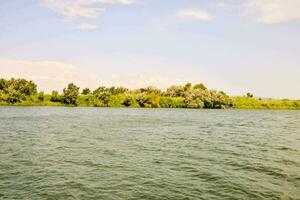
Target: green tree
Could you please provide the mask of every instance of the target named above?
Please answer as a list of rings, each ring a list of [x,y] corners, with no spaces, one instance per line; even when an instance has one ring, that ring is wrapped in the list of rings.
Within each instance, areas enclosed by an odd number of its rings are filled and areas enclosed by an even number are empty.
[[[207,90],[207,87],[202,83],[200,83],[195,85],[194,84],[193,89],[195,89]]]
[[[202,90],[191,90],[187,92],[186,95],[185,101],[184,101],[187,108],[204,108],[204,101],[203,97],[204,98]]]
[[[5,96],[8,103],[12,103],[20,102],[24,100],[26,100],[26,98],[36,94],[37,92],[37,88],[36,84],[31,81],[28,81],[24,79],[17,79],[11,78],[13,79],[7,80],[2,79],[0,85],[2,93],[2,96]]]
[[[152,86],[148,86],[147,88],[141,88],[140,91],[142,93],[152,94],[151,93],[158,95],[161,95],[162,93],[162,91],[161,90],[157,88]]]
[[[42,102],[43,101],[44,101],[45,96],[44,92],[39,92],[38,95],[38,100]]]
[[[58,91],[54,91],[56,90],[52,91],[50,100],[53,102],[61,102],[62,100],[61,96],[59,95]]]
[[[191,83],[187,83],[184,87],[184,91],[187,91],[191,89],[192,88],[192,84]]]
[[[64,103],[70,105],[77,105],[77,101],[76,103],[79,93],[79,87],[78,87],[74,84],[73,83],[69,83],[67,88],[64,88],[63,91],[64,99]]]
[[[95,90],[93,92],[94,95],[100,94],[106,92],[107,91],[106,87],[102,86],[99,87]]]
[[[252,98],[253,98],[253,93],[252,95],[249,91],[246,95],[247,97]]]
[[[2,78],[0,80],[0,90],[3,90],[5,88],[6,80]]]
[[[32,95],[37,94],[37,85],[31,81],[28,81],[24,79],[16,79],[12,78],[6,82],[6,88],[10,90],[14,90],[19,92],[22,95],[28,96]]]
[[[127,95],[123,103],[124,106],[127,107],[139,107],[139,104],[134,96],[130,94],[131,95]]]
[[[126,95],[124,94],[118,94],[114,95],[110,95],[107,104],[108,107],[122,107],[124,106],[124,102],[126,98]]]
[[[138,96],[137,101],[139,103],[140,107],[152,108],[156,108],[160,107],[160,97],[154,93],[146,94],[148,93],[143,93]]]
[[[84,95],[87,95],[91,93],[90,89],[88,88],[84,88],[82,91],[83,96]]]
[[[185,95],[184,92],[184,88],[181,86],[172,86],[168,88],[167,87],[166,96],[175,97],[183,97]]]
[[[160,99],[160,107],[167,108],[183,108],[185,106],[184,103],[185,98],[181,97],[176,97],[162,96]]]
[[[123,94],[127,92],[129,90],[127,88],[121,87],[111,87],[107,89],[108,92],[113,95],[119,94]]]

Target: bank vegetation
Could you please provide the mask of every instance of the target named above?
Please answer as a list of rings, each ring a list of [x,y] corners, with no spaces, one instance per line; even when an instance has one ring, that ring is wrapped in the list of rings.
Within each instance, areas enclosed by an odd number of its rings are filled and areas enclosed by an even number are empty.
[[[57,91],[53,91],[49,94],[37,90],[37,85],[32,81],[21,79],[14,79],[16,78],[6,79],[1,78],[0,81],[0,105],[40,106],[75,106],[98,107],[122,107],[145,108],[169,108],[220,109],[230,108],[245,109],[300,109],[300,100],[276,99],[267,99],[257,98],[248,92],[245,96],[232,97],[221,91],[211,90],[201,83],[193,85],[190,83],[178,86],[171,86],[164,91],[154,87],[149,87],[137,89],[130,89],[123,87],[108,87],[100,86],[93,91],[88,88],[81,89],[74,84],[70,82],[61,94]]]

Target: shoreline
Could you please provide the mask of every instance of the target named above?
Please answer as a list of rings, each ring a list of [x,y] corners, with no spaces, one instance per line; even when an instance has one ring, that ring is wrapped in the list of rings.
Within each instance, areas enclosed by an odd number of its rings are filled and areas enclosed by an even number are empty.
[[[235,107],[227,108],[220,108],[222,109],[216,108],[184,108],[180,107],[176,108],[160,107],[124,107],[96,106],[84,106],[64,105],[44,105],[34,104],[30,105],[14,104],[1,104],[0,102],[0,107],[53,107],[72,108],[112,108],[121,109],[119,108],[126,109],[173,109],[192,110],[265,110],[284,111],[284,110],[288,111],[292,111],[292,110],[296,111],[300,111],[300,108],[256,108],[233,108]]]
[[[145,88],[133,89],[122,87],[110,87],[100,86],[94,90],[87,88],[81,89],[71,82],[60,92],[54,90],[49,94],[37,90],[37,85],[32,81],[24,79],[0,79],[0,105],[5,106],[52,106],[75,107],[102,107],[131,108],[175,108],[198,109],[232,109],[255,110],[300,110],[300,100],[283,99],[263,98],[257,97],[248,92],[245,96],[231,96],[222,91],[213,90],[208,88],[202,83],[195,84],[187,83],[183,85],[173,85],[164,90],[150,86]]]

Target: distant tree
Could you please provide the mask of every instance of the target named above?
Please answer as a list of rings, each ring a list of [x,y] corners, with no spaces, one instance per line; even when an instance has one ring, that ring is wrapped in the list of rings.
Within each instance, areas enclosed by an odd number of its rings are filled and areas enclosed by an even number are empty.
[[[207,87],[202,83],[200,83],[195,85],[192,87],[195,89],[207,90]]]
[[[184,100],[185,106],[185,107],[190,108],[204,108],[205,104],[204,106],[204,101],[203,97],[204,98],[202,90],[196,90],[194,91],[189,91],[186,93],[185,102]]]
[[[31,81],[28,81],[24,79],[15,79],[13,78],[5,82],[5,88],[8,92],[13,90],[19,92],[21,96],[22,95],[28,96],[33,95],[37,93],[37,85]]]
[[[53,102],[60,102],[61,100],[59,96],[59,95],[58,91],[52,91],[51,95],[51,99],[49,99]]]
[[[153,93],[157,95],[161,95],[162,91],[161,90],[157,88],[152,86],[149,86],[145,88],[141,88],[140,91],[142,93],[147,93],[148,94]]]
[[[252,94],[248,92],[246,95],[248,96],[246,97],[253,98],[253,94]]]
[[[85,88],[82,90],[82,94],[85,95],[92,93],[91,92],[89,88]]]
[[[107,89],[110,94],[114,95],[119,94],[123,94],[127,92],[129,90],[127,88],[123,87],[111,87]]]
[[[104,107],[102,106],[107,106],[108,100],[109,102],[109,97],[110,95],[107,88],[103,86],[98,87],[96,90],[94,90],[92,94],[93,96],[92,101],[94,105]]]
[[[183,108],[184,106],[184,102],[185,98],[181,97],[174,97],[164,96],[160,98],[160,107],[167,108]]]
[[[181,86],[176,86],[174,85],[168,88],[167,89],[166,94],[165,92],[166,96],[175,97],[183,97],[184,95],[184,88]]]
[[[102,86],[99,87],[95,90],[93,92],[94,95],[100,94],[106,92],[107,91],[106,87]]]
[[[231,97],[222,91],[210,90],[202,83],[192,86],[191,82],[181,86],[171,86],[165,91],[161,91],[160,89],[153,87],[149,87],[133,90],[122,87],[98,87],[93,93],[86,87],[81,93],[85,95],[79,95],[79,88],[71,83],[63,90],[63,94],[59,94],[57,91],[53,91],[51,95],[41,92],[37,93],[37,85],[31,81],[23,79],[18,79],[12,78],[7,80],[0,78],[0,104],[3,105],[19,103],[22,105],[39,105],[41,101],[45,105],[59,105],[50,102],[57,102],[72,105],[106,107],[144,107],[183,108],[230,108],[269,109],[300,109],[300,100],[254,98],[253,94],[249,93],[241,97]]]
[[[24,95],[28,96],[33,95],[37,93],[37,85],[31,81],[28,81],[24,79],[12,79],[8,81],[7,81],[6,85],[7,84],[13,89],[19,92]]]
[[[64,99],[64,103],[71,105],[77,105],[77,101],[76,103],[79,93],[79,87],[78,87],[74,84],[73,83],[69,83],[67,88],[64,88],[63,91]]]
[[[7,96],[7,102],[13,104],[19,102],[20,102],[20,101],[25,99],[25,97],[23,96],[18,92],[14,90],[8,90],[7,94],[6,92]]]
[[[160,97],[154,93],[150,93],[150,94],[147,93],[143,93],[139,95],[137,99],[136,99],[140,106],[141,107],[152,108],[156,108],[160,107]]]
[[[126,99],[126,94],[123,94],[119,93],[121,94],[111,95],[109,97],[109,101],[108,99],[107,106],[110,107],[124,107],[124,103]]]
[[[187,83],[184,87],[184,91],[187,91],[191,89],[192,88],[192,84],[191,83]]]
[[[0,90],[3,90],[5,87],[6,80],[2,78],[0,80]]]
[[[38,100],[42,102],[43,100],[44,102],[44,96],[45,98],[44,91],[43,93],[42,91],[38,93]]]
[[[219,92],[221,95],[228,96],[224,91],[221,91]]]
[[[123,103],[124,106],[127,107],[139,107],[139,105],[135,98],[133,98],[135,97],[131,95],[127,95]]]
[[[14,103],[19,102],[26,99],[26,98],[36,94],[37,92],[37,88],[36,84],[31,81],[28,81],[24,79],[15,79],[13,78],[9,80],[0,79],[0,87],[2,92],[2,97],[6,97],[5,98],[8,103]]]

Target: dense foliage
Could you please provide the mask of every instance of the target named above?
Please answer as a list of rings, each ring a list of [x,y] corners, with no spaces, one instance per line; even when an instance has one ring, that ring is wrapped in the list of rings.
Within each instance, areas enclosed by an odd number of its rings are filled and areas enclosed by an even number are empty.
[[[80,88],[70,82],[61,95],[58,91],[54,91],[50,94],[46,94],[37,91],[37,86],[34,82],[23,79],[15,79],[13,78],[8,80],[4,79],[0,79],[0,105],[40,105],[61,106],[65,105],[74,106],[112,107],[132,107],[155,108],[205,108],[216,109],[229,108],[252,109],[300,109],[300,100],[285,100],[266,99],[254,98],[252,94],[248,93],[244,96],[240,97],[231,97],[221,91],[210,90],[202,83],[194,85],[188,83],[181,86],[172,86],[163,91],[157,88],[153,87],[142,88],[134,90],[122,87],[107,87],[101,86],[92,92],[89,88],[84,88],[80,94]]]

